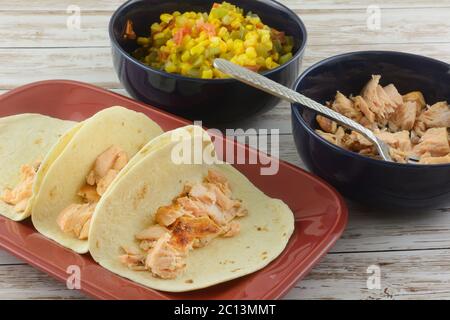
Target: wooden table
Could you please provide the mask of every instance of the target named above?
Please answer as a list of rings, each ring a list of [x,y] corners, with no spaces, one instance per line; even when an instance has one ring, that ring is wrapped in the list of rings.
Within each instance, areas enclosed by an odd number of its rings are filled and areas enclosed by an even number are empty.
[[[297,284],[285,297],[293,299],[413,299],[450,298],[450,203],[436,210],[420,210],[403,213],[381,211],[349,203],[350,214],[348,227],[336,245],[305,279]],[[112,67],[107,29],[107,23],[112,13],[124,0],[28,0],[14,1],[0,0],[0,91],[4,92],[15,87],[37,80],[63,78],[84,81],[124,94]],[[450,62],[450,0],[379,0],[381,24],[379,30],[367,28],[367,20],[372,11],[364,0],[347,1],[343,0],[284,0],[283,2],[299,14],[307,26],[309,37],[303,68],[329,56],[349,51],[368,50],[396,50],[421,54]],[[0,299],[87,298],[81,292],[66,289],[65,285],[0,250]],[[303,167],[297,155],[291,134],[289,105],[283,103],[268,113],[236,125],[242,127],[279,128],[281,133],[280,158]],[[367,285],[367,267],[377,264],[381,269],[381,288],[368,290]],[[81,29],[67,29],[66,23],[71,14],[69,4],[81,8]]]

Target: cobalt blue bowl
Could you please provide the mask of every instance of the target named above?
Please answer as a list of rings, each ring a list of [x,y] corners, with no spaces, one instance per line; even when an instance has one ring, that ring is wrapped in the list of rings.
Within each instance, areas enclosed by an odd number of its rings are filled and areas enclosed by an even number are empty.
[[[112,45],[113,63],[120,81],[131,96],[139,100],[178,115],[194,120],[202,120],[209,125],[229,122],[267,111],[278,103],[279,99],[232,79],[196,79],[168,73],[147,66],[133,58],[130,54],[136,47],[135,41],[125,41],[122,36],[126,22],[129,18],[133,23],[135,32],[139,36],[148,36],[150,26],[153,22],[157,22],[161,13],[166,13],[192,11],[208,12],[216,0],[188,0],[184,1],[168,0],[133,0],[127,2],[118,8],[111,18],[109,26],[109,34]],[[286,86],[291,86],[298,75],[300,69],[307,37],[305,26],[298,16],[287,7],[275,1],[269,0],[231,0],[230,2],[248,11],[258,14],[264,23],[294,37],[294,52],[293,57],[288,63],[262,74]]]
[[[371,205],[384,208],[397,207],[409,208],[422,207],[434,207],[445,202],[450,203],[450,164],[432,165],[418,165],[391,163],[373,159],[345,150],[330,143],[314,132],[317,127],[315,113],[301,106],[292,104],[292,122],[294,139],[299,154],[310,171],[328,181],[349,198]],[[332,100],[337,89],[346,95],[358,94],[373,74],[380,74],[382,84],[393,83],[402,94],[419,89],[424,95],[428,104],[443,100],[450,101],[450,64],[422,56],[398,52],[380,51],[369,51],[343,54],[326,59],[312,66],[303,73],[295,83],[295,90],[321,103]]]

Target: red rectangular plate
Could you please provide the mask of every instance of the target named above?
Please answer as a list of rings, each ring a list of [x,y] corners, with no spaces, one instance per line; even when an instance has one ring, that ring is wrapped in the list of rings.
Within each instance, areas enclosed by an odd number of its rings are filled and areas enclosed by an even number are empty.
[[[24,261],[64,282],[69,275],[66,271],[69,265],[78,265],[81,269],[81,290],[94,297],[104,299],[276,299],[281,297],[319,261],[341,235],[347,222],[347,209],[340,195],[326,183],[301,169],[280,160],[279,173],[270,177],[259,175],[261,164],[240,164],[235,167],[249,178],[254,184],[271,197],[282,199],[293,210],[295,217],[295,231],[283,253],[265,268],[252,274],[208,288],[184,293],[167,293],[150,289],[118,276],[96,264],[89,254],[79,255],[44,237],[35,230],[29,220],[24,222],[14,222],[0,215],[0,246],[9,251]],[[159,124],[165,130],[170,130],[190,123],[190,122],[128,98],[91,85],[72,81],[56,80],[33,83],[13,90],[0,96],[0,117],[22,113],[39,113],[59,118],[81,121],[107,107],[119,105],[144,113]],[[253,153],[257,153],[261,163],[266,163],[270,157],[244,145],[233,142],[236,149],[244,149],[247,158]],[[224,143],[224,139],[215,137],[215,143]]]

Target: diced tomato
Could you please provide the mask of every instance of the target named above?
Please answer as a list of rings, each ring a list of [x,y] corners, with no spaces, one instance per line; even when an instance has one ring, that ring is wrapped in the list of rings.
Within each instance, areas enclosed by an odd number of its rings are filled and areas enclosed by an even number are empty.
[[[210,36],[215,36],[216,34],[216,30],[214,25],[210,23],[206,23],[202,21],[200,21],[197,23],[197,27],[201,30],[204,31]]]
[[[219,7],[221,5],[218,3],[214,3],[212,7],[215,8]]]
[[[167,52],[163,51],[159,51],[159,59],[160,61],[164,61],[168,58],[169,54]]]
[[[271,31],[271,36],[273,40],[278,40],[282,43],[286,42],[285,41],[285,32],[281,32],[277,30],[272,28]]]
[[[183,39],[185,35],[191,34],[191,30],[190,28],[185,26],[178,31],[177,31],[173,37],[174,42],[178,45],[181,45]]]

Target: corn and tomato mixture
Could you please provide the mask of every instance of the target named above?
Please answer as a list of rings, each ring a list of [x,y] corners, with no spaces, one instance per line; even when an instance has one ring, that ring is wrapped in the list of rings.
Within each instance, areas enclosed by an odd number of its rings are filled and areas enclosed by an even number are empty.
[[[275,68],[280,65],[285,63],[292,58],[293,38],[264,24],[256,14],[249,12],[244,15],[244,10],[224,1],[222,4],[215,3],[209,13],[186,12],[182,13],[176,11],[171,14],[163,13],[160,17],[161,22],[151,24],[149,37],[137,37],[136,41],[139,47],[133,52],[133,56],[149,66],[169,72],[191,77],[208,79],[217,78],[226,78],[227,76],[213,67],[213,60],[219,57],[258,72]]]

